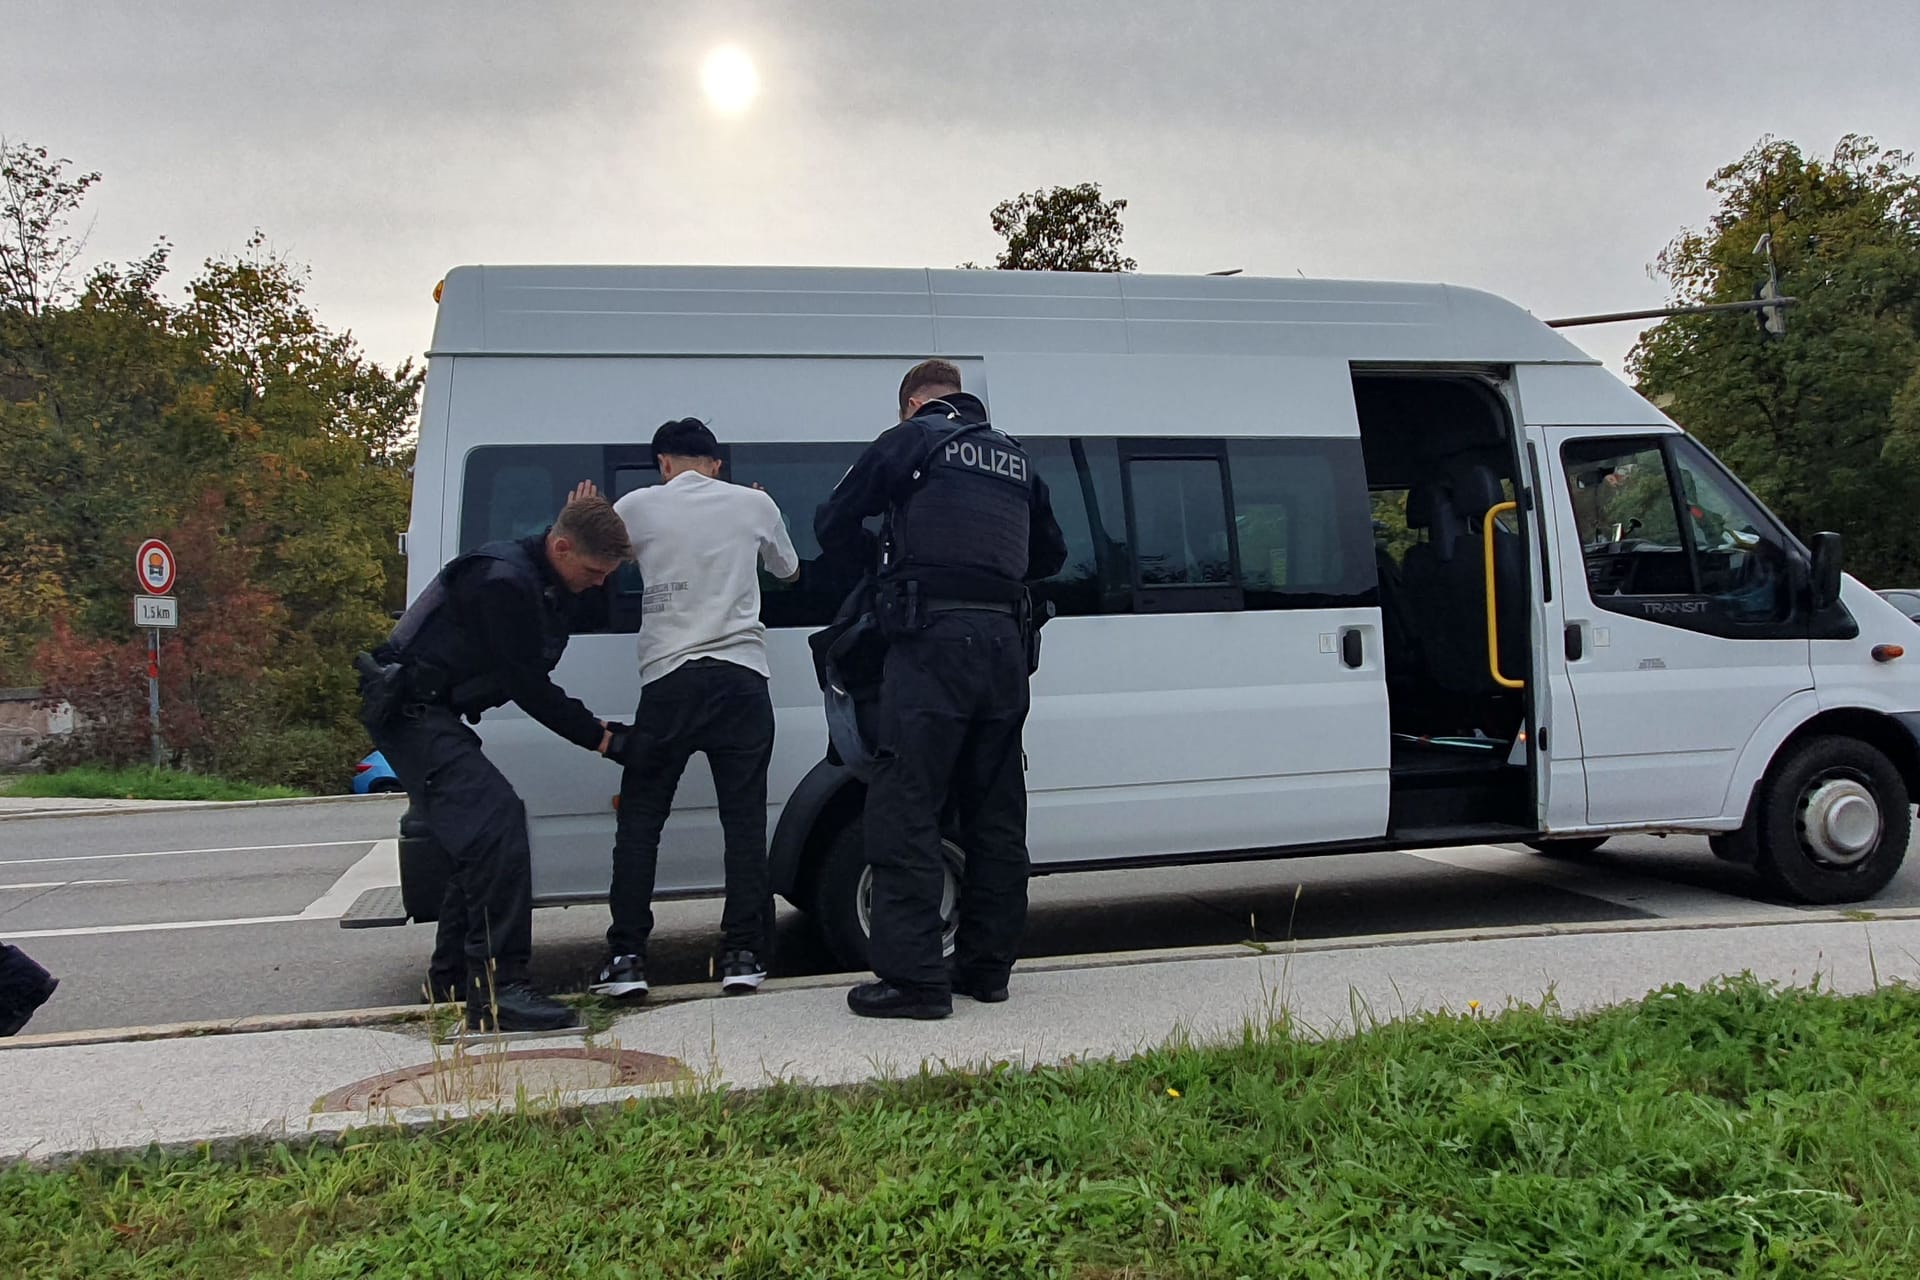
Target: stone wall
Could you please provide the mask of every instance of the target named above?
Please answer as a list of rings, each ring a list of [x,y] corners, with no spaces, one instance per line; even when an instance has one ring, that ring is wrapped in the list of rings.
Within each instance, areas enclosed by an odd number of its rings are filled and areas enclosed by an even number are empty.
[[[39,689],[19,688],[0,688],[0,770],[26,767],[34,750],[45,738],[63,736],[73,731],[74,721],[71,707],[64,703],[50,709],[41,706]]]

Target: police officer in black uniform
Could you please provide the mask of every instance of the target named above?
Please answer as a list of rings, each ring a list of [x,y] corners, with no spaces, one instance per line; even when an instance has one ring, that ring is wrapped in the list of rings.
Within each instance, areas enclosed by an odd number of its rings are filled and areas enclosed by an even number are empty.
[[[1066,549],[1044,485],[1016,440],[990,428],[982,401],[962,391],[959,370],[949,362],[929,359],[908,372],[899,390],[901,420],[864,452],[816,515],[816,534],[826,556],[878,565],[874,608],[889,639],[880,693],[879,759],[868,789],[864,822],[867,859],[872,869],[871,966],[879,980],[852,988],[848,1007],[861,1016],[933,1019],[948,1015],[954,990],[987,1002],[1003,1000],[1025,922],[1028,864],[1022,731],[1029,707],[1031,611],[1024,583],[1057,573]],[[942,821],[951,809],[966,858],[955,959],[951,970],[943,957],[940,907],[944,876]],[[862,520],[886,516],[877,550]]]
[[[578,1022],[573,1010],[536,992],[526,978],[531,949],[530,851],[525,806],[482,750],[478,736],[463,722],[510,701],[567,741],[617,760],[623,754],[628,726],[604,722],[554,684],[550,674],[564,652],[582,593],[593,591],[630,555],[625,525],[588,481],[577,488],[554,524],[541,535],[487,544],[450,562],[405,613],[384,645],[359,659],[364,723],[453,865],[429,971],[429,993],[434,1000],[465,999],[468,1026],[508,1031],[558,1029]]]

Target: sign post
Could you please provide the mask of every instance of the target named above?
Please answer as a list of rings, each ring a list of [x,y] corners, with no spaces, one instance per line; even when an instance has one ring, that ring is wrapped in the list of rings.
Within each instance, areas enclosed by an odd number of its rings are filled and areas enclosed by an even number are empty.
[[[159,672],[160,630],[178,626],[178,602],[167,594],[176,583],[177,564],[169,546],[158,539],[150,539],[141,544],[136,557],[136,579],[141,592],[134,600],[135,623],[147,633],[150,734],[153,766],[158,769],[164,765],[165,754],[160,725]]]

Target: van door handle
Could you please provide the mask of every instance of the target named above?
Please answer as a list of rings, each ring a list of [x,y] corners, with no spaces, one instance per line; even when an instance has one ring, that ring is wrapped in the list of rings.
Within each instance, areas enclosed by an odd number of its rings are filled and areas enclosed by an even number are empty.
[[[1364,658],[1362,635],[1358,628],[1345,628],[1341,634],[1341,655],[1343,664],[1349,668],[1356,669],[1362,666]]]
[[[1570,662],[1581,661],[1584,655],[1584,638],[1582,625],[1570,622],[1565,628],[1564,639],[1564,649],[1566,660]]]

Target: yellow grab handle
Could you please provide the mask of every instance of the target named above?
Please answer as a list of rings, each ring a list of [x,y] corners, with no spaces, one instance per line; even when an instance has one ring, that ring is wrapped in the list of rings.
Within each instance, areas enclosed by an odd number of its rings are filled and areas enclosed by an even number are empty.
[[[1525,689],[1525,681],[1509,679],[1501,673],[1499,662],[1499,639],[1496,608],[1495,548],[1496,516],[1519,509],[1517,502],[1507,501],[1491,507],[1483,517],[1483,530],[1486,613],[1489,669],[1492,678],[1498,686],[1509,689]]]

